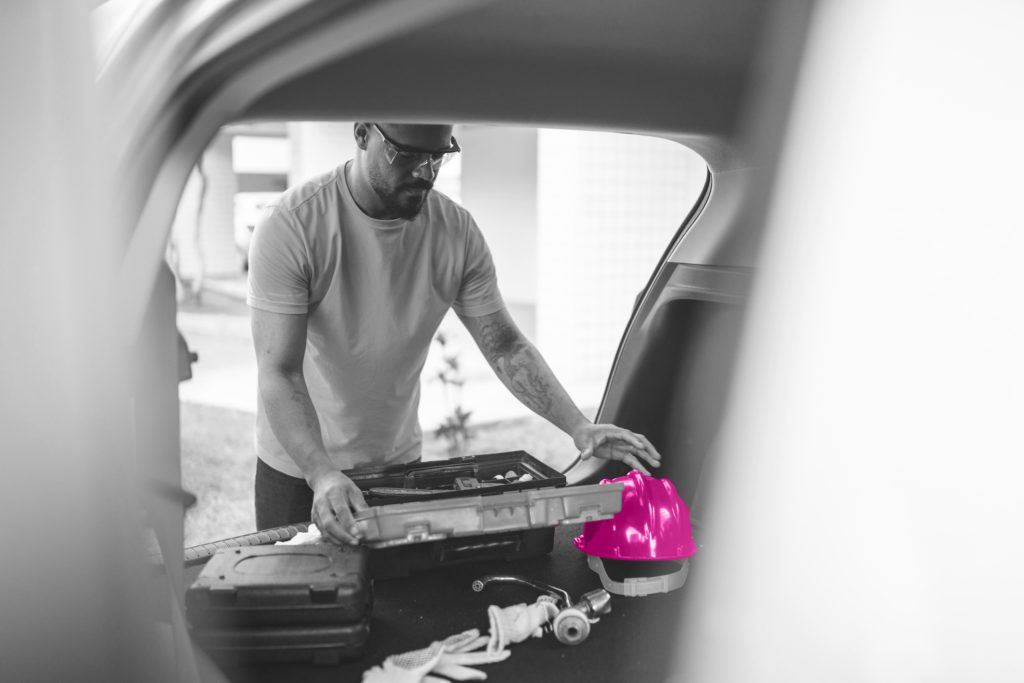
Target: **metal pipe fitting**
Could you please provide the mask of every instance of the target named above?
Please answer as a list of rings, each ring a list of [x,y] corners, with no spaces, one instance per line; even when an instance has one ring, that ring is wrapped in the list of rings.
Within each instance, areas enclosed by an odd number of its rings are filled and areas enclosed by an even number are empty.
[[[527,586],[554,598],[559,611],[552,621],[550,628],[559,642],[568,645],[576,645],[586,640],[590,633],[592,622],[596,622],[600,616],[610,612],[610,594],[602,588],[585,593],[574,605],[568,592],[560,588],[530,578],[514,575],[501,575],[495,574],[482,577],[473,582],[472,587],[475,592],[481,592],[490,583],[509,583]]]
[[[552,623],[552,629],[557,640],[565,645],[577,645],[586,640],[590,633],[591,627],[590,622],[585,614],[579,609],[572,607],[563,610],[556,615]]]
[[[485,576],[475,580],[472,585],[472,589],[476,592],[481,592],[488,585],[494,583],[507,583],[523,585],[534,589],[550,596],[561,602],[560,607],[564,609],[573,603],[567,591],[543,582],[521,576],[494,574]]]
[[[603,589],[597,589],[582,595],[577,603],[571,606],[580,610],[591,619],[595,619],[602,615],[607,614],[611,611],[611,607],[610,603],[611,599],[609,592]]]

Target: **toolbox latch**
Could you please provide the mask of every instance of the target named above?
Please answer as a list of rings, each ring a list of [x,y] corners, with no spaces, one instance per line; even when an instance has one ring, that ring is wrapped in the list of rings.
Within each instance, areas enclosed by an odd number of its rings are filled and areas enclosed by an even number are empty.
[[[338,595],[338,589],[337,585],[327,584],[314,584],[309,587],[310,602],[315,603],[334,603]]]
[[[210,587],[207,594],[210,606],[221,607],[231,606],[235,604],[237,600],[237,590],[235,586],[227,585],[215,585]]]
[[[417,543],[421,542],[439,540],[447,537],[447,535],[442,533],[432,533],[431,526],[428,522],[423,524],[410,524],[405,526],[406,540],[412,543]]]
[[[569,523],[597,521],[607,518],[607,517],[600,505],[591,505],[587,506],[582,506],[579,510],[579,514],[574,520],[567,520],[562,523]]]

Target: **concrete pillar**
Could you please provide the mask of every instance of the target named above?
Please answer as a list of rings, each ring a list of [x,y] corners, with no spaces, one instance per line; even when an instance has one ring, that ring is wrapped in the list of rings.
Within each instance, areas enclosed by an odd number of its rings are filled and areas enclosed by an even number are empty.
[[[234,197],[238,190],[237,179],[233,168],[231,138],[225,135],[219,135],[206,150],[203,156],[203,168],[207,184],[200,224],[200,245],[205,258],[206,273],[207,277],[230,276],[241,272],[243,256],[235,244],[234,233]]]
[[[198,292],[205,278],[230,276],[241,272],[243,256],[234,241],[234,199],[238,186],[232,163],[232,149],[230,136],[218,135],[204,152],[202,159],[202,178],[198,166],[192,172],[182,193],[173,225],[170,259],[178,277],[190,282],[191,292]]]
[[[520,325],[529,336],[534,332],[534,309],[537,299],[537,224],[537,130],[531,128],[489,127],[461,127],[458,135],[462,149],[462,203],[475,217],[492,250],[503,295]]]

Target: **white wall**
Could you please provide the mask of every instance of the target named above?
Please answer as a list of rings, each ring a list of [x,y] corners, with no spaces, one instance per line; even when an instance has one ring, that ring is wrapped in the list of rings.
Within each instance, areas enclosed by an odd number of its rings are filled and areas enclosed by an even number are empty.
[[[670,240],[697,199],[706,177],[706,166],[699,156],[674,142],[641,136],[571,131],[540,130],[538,142],[538,204],[539,208],[537,342],[549,363],[577,401],[583,405],[596,405],[637,294],[641,291]]]
[[[288,133],[292,143],[292,156],[289,177],[289,185],[295,185],[312,177],[329,171],[348,160],[354,157],[356,149],[351,122],[297,122],[288,124]]]
[[[462,149],[462,204],[473,213],[492,251],[503,295],[509,304],[535,304],[537,295],[537,129],[474,126],[459,129],[458,138]]]

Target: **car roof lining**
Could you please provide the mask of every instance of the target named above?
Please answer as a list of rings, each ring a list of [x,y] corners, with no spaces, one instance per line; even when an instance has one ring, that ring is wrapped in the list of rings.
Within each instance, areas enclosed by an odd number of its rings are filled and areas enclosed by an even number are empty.
[[[136,333],[153,287],[147,276],[161,259],[173,206],[202,147],[223,125],[256,120],[355,120],[364,119],[545,126],[658,135],[681,142],[702,156],[713,174],[750,165],[740,140],[756,78],[757,62],[769,9],[759,0],[640,0],[628,3],[582,0],[495,2],[488,0],[351,0],[308,0],[284,21],[276,20],[205,60],[170,65],[177,83],[151,123],[126,137],[127,160],[141,159],[132,177],[154,188],[142,206],[126,208],[136,227],[126,248],[121,277],[126,282],[148,282],[127,301],[128,335]],[[243,13],[228,23],[198,27],[213,38],[246,18]],[[136,61],[128,50],[119,60],[127,67]],[[319,18],[312,24],[302,21],[312,7]],[[147,153],[166,146],[165,156]]]
[[[645,133],[673,138],[701,153],[713,168],[736,164],[738,131],[755,61],[764,8],[758,0],[639,0],[628,3],[580,1],[523,0],[513,3],[487,3],[322,64],[256,97],[234,120],[355,120],[364,119],[539,126]]]

